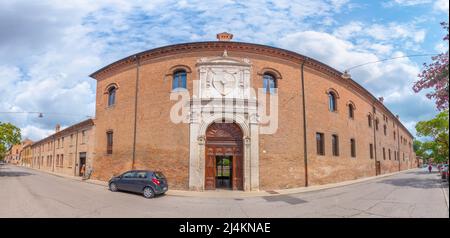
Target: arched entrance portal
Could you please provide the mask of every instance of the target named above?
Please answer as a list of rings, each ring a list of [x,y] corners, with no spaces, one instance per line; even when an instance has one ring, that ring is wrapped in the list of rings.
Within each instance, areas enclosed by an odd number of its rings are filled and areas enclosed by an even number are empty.
[[[242,142],[243,134],[240,127],[234,123],[212,123],[208,128],[206,132],[205,167],[205,190],[212,190],[218,188],[238,190],[243,190],[243,140]]]

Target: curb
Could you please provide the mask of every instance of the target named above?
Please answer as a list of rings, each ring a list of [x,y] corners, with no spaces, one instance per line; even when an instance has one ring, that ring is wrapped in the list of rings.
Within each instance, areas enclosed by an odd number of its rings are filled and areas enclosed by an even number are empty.
[[[226,197],[231,198],[260,197],[264,197],[284,195],[303,193],[316,191],[329,189],[346,186],[350,185],[369,181],[391,176],[398,174],[403,173],[414,171],[421,168],[415,168],[411,169],[385,174],[353,180],[323,185],[317,185],[308,187],[304,187],[269,191],[240,192],[234,191],[223,191],[201,192],[194,191],[174,190],[169,190],[166,194],[171,196],[190,197],[195,197],[214,198],[219,197],[223,198]]]
[[[170,196],[187,197],[218,198],[216,197],[227,198],[235,198],[258,197],[264,197],[284,195],[303,193],[316,191],[329,189],[346,186],[369,181],[391,176],[402,173],[410,172],[421,168],[415,168],[411,169],[369,177],[335,183],[305,187],[294,188],[269,191],[254,191],[252,192],[219,190],[209,192],[199,191],[173,190],[166,191],[166,195]],[[21,167],[31,169],[42,172],[59,177],[87,183],[105,187],[108,187],[107,182],[103,181],[95,180],[84,180],[80,177],[69,176],[67,175],[63,175],[48,171],[36,169],[31,167],[19,166]],[[442,186],[443,193],[446,198],[446,203],[448,208],[448,198]]]
[[[449,208],[449,196],[448,198],[446,191],[445,193],[445,189],[443,184],[441,181],[441,189],[444,195],[445,200],[447,207],[448,210]]]

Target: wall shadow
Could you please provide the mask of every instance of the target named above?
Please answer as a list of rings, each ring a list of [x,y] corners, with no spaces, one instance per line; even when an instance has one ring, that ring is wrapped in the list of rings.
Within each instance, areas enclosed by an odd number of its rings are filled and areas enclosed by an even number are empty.
[[[304,200],[299,198],[288,195],[277,195],[273,196],[266,196],[262,198],[269,202],[279,202],[277,201],[285,202],[289,204],[294,205],[303,203],[307,203],[308,202]]]
[[[432,179],[422,177],[420,178],[398,178],[388,179],[377,182],[378,183],[390,184],[391,185],[401,187],[409,187],[425,189],[440,188],[442,180],[441,179],[438,175],[438,173],[431,173]],[[428,172],[418,171],[414,172],[410,172],[407,174],[411,174],[419,176],[426,174],[428,174]]]
[[[0,177],[14,177],[27,176],[32,175],[34,174],[26,172],[12,171],[1,171],[0,169]]]

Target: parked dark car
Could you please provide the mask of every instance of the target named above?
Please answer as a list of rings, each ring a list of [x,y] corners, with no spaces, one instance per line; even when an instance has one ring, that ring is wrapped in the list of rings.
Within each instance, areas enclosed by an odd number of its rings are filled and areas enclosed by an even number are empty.
[[[125,172],[121,175],[111,178],[109,182],[109,187],[111,191],[127,191],[131,192],[140,193],[147,198],[152,198],[158,194],[162,194],[168,191],[168,184],[166,178],[162,172],[155,171],[141,170],[133,170]]]

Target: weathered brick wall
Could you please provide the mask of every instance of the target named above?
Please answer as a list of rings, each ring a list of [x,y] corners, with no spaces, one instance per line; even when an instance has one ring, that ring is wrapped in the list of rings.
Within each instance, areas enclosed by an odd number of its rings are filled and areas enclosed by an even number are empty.
[[[305,76],[308,158],[308,176],[310,185],[338,182],[375,175],[375,158],[369,159],[369,143],[374,143],[373,129],[368,126],[367,114],[372,112],[372,103],[366,95],[358,93],[342,79],[332,78],[306,66]],[[188,75],[188,89],[192,94],[192,80],[197,79],[196,61],[201,57],[210,57],[222,55],[220,51],[202,51],[163,57],[144,64],[140,67],[135,166],[136,169],[151,169],[163,171],[168,178],[172,188],[187,189],[189,172],[189,124],[175,124],[170,121],[170,110],[175,101],[169,101],[171,89],[171,77],[165,76],[174,65],[185,65],[193,70]],[[262,76],[258,74],[263,68],[273,68],[280,72],[282,79],[278,80],[279,119],[277,132],[272,135],[259,135],[260,188],[264,190],[305,186],[303,143],[303,125],[300,64],[272,57],[229,50],[227,54],[231,57],[249,58],[252,63],[252,71],[251,78],[253,87],[258,88],[262,87]],[[132,161],[136,68],[131,67],[124,71],[97,81],[95,152],[93,164],[95,170],[94,177],[105,181],[113,175],[132,169]],[[398,129],[392,125],[394,118],[388,118],[388,122],[383,122],[383,114],[389,115],[377,106],[376,116],[379,120],[379,128],[376,132],[376,156],[381,165],[381,174],[398,171],[398,160],[394,160],[394,151],[398,151],[397,142],[393,137],[393,131]],[[339,93],[338,112],[329,112],[327,90],[331,88]],[[119,87],[116,94],[116,105],[108,109],[106,87],[115,82]],[[325,133],[325,156],[318,156],[316,152],[315,132]],[[106,133],[109,129],[114,131],[113,155],[106,155]],[[331,134],[339,135],[339,156],[331,156]],[[351,100],[356,106],[355,119],[349,119],[347,104]],[[356,158],[350,158],[350,138],[356,138]],[[410,154],[408,144],[400,146],[401,156],[404,150]],[[401,161],[401,169],[409,168],[405,162]],[[382,147],[386,149],[386,158],[383,160]],[[384,135],[383,126],[387,124],[387,135]],[[409,137],[405,131],[401,131],[402,136]],[[391,161],[388,156],[388,149],[391,149]]]
[[[81,127],[76,130],[67,129],[67,131],[63,130],[57,134],[57,136],[52,135],[48,138],[31,145],[32,159],[32,167],[34,168],[48,171],[73,176],[79,176],[79,156],[81,152],[86,152],[87,158],[87,164],[90,164],[94,156],[93,155],[95,144],[95,130],[93,125],[91,124]],[[84,130],[86,134],[86,141],[83,143],[82,136],[82,131]],[[52,162],[47,163],[49,156],[52,156]],[[43,163],[40,165],[40,161],[43,156]],[[57,167],[57,158],[59,158],[59,162]],[[73,142],[71,139],[71,134],[73,137]],[[58,138],[60,142],[58,146]],[[76,138],[78,133],[78,139]]]
[[[135,82],[136,70],[131,69],[115,75],[105,80],[97,81],[96,107],[95,152],[95,158],[93,161],[94,172],[92,176],[97,179],[104,180],[108,180],[111,176],[119,174],[127,170],[131,169],[133,141],[134,115]],[[108,98],[106,93],[106,89],[111,82],[117,83],[118,87],[116,94],[115,105],[108,107],[107,102]],[[107,154],[106,133],[109,129],[113,131],[113,153],[110,155]]]

